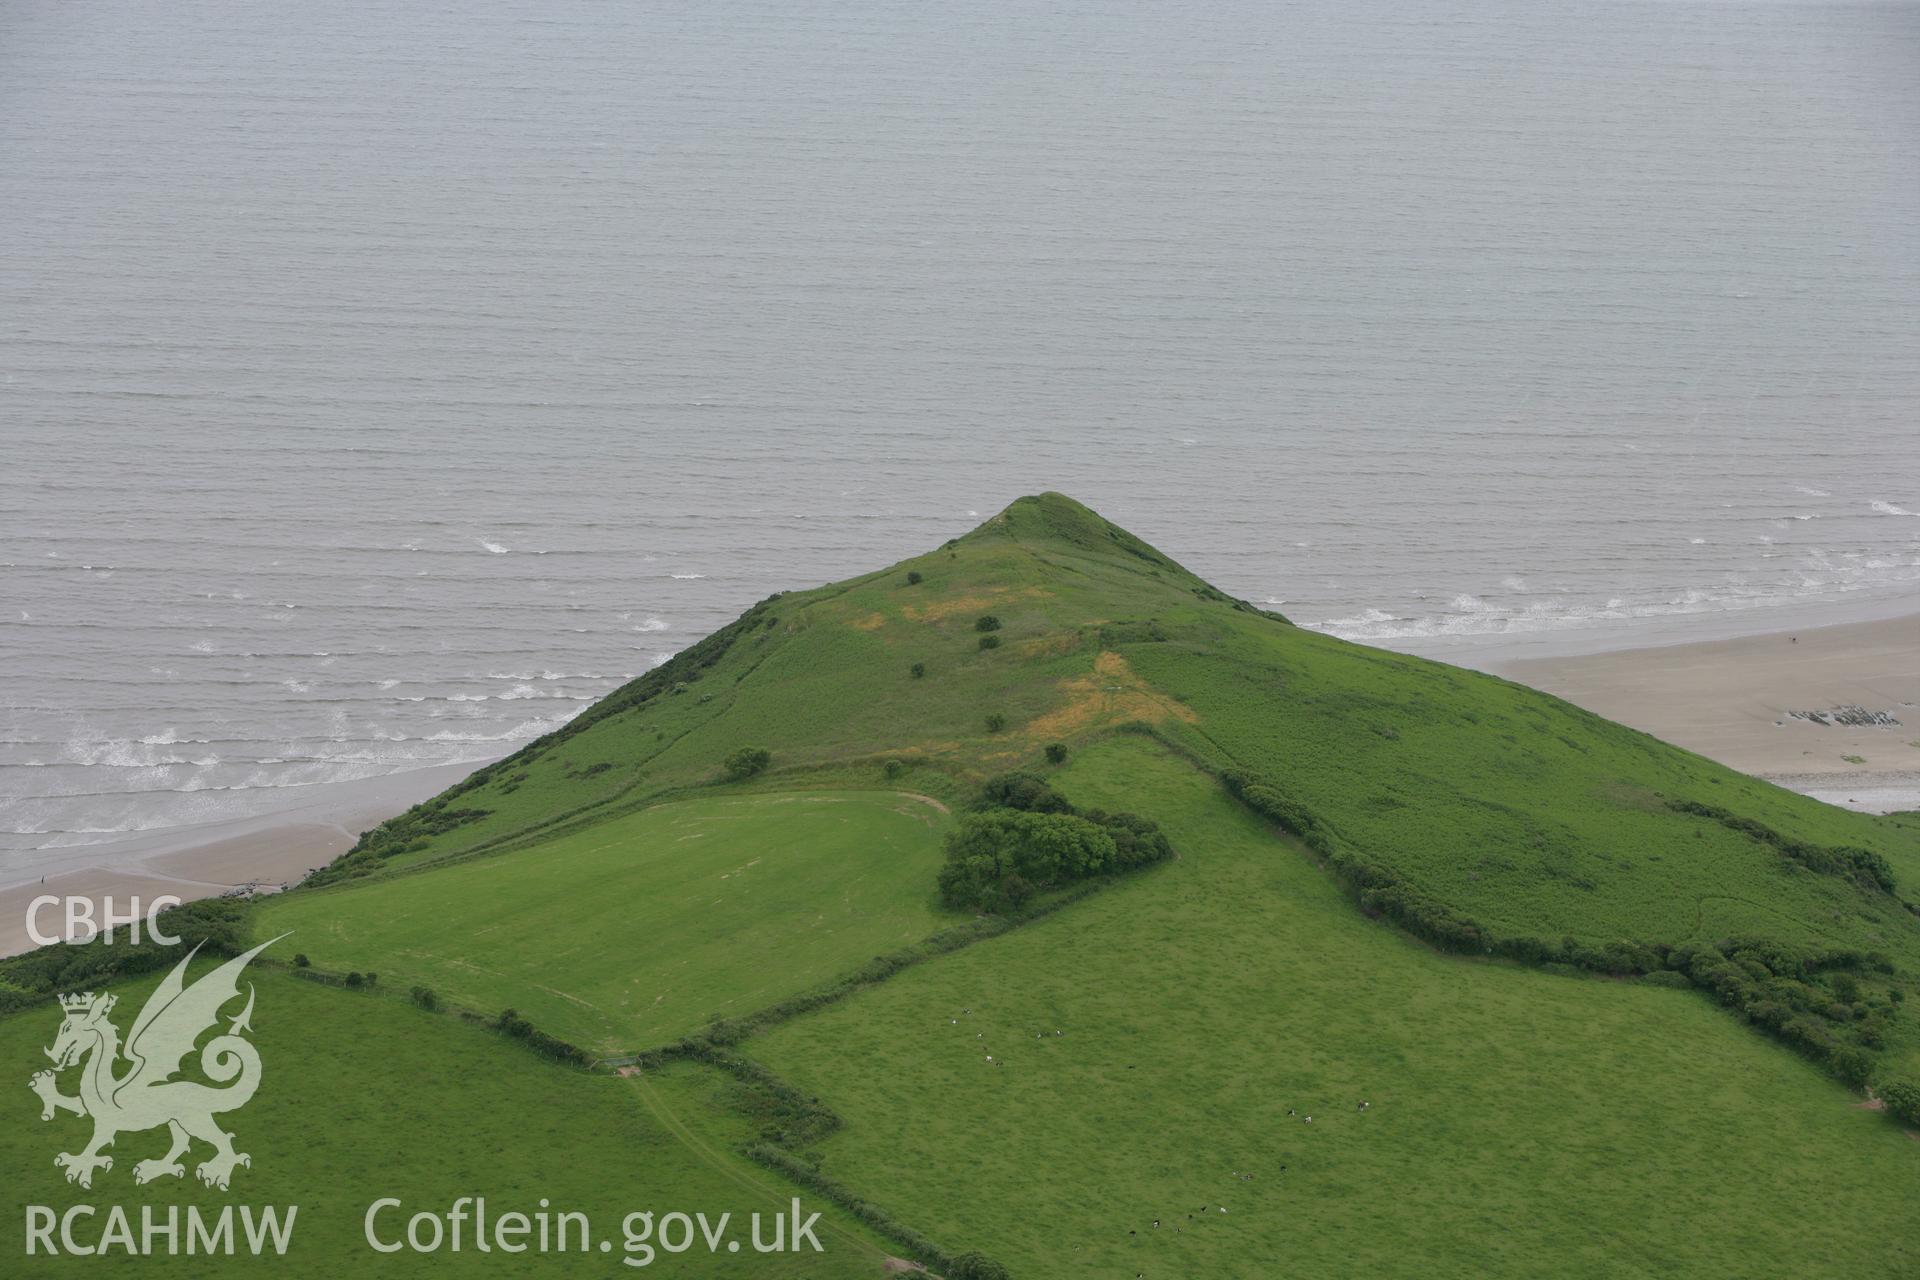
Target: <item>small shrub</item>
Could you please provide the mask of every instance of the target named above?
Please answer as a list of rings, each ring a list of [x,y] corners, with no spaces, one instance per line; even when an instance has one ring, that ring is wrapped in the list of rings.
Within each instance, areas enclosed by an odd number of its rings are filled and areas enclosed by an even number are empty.
[[[1064,762],[1068,754],[1068,750],[1064,744],[1055,742],[1047,745],[1044,750],[1045,758],[1049,763],[1058,764]]]
[[[945,1271],[950,1280],[1010,1280],[1010,1273],[1003,1265],[991,1258],[976,1251],[969,1251],[954,1257]]]
[[[985,727],[989,733],[999,733],[1006,727],[1006,717],[999,713],[988,714],[985,720]]]
[[[989,780],[983,788],[983,796],[988,805],[1039,813],[1073,813],[1073,806],[1043,780],[1029,773],[1017,772],[997,776]]]
[[[362,974],[357,971],[353,971],[348,974],[345,981],[346,987],[357,989],[363,986],[365,980]]]
[[[1889,1114],[1905,1124],[1920,1126],[1920,1085],[1905,1080],[1889,1082],[1877,1088],[1877,1094]]]
[[[754,776],[764,771],[771,762],[771,753],[764,748],[741,748],[728,755],[724,762],[724,776],[729,781],[740,781]]]
[[[983,615],[976,619],[974,629],[978,632],[991,632],[1000,630],[1002,626],[1001,620],[995,615]]]
[[[926,673],[926,668],[924,662],[916,662],[911,665],[910,670],[911,676],[915,679],[919,679],[924,677]]]
[[[902,776],[907,770],[906,764],[898,759],[888,759],[883,766],[883,774],[889,780],[893,780]]]
[[[988,634],[981,637],[979,641],[979,648],[982,650],[991,650],[1000,647],[1000,636]]]
[[[296,968],[304,969],[310,967],[310,961],[308,956],[304,953],[296,953],[293,959],[293,963]]]
[[[914,571],[909,571],[906,576],[906,580],[909,585],[918,585],[924,580],[922,574],[916,570]]]
[[[1828,1061],[1833,1072],[1845,1083],[1856,1088],[1865,1085],[1871,1077],[1874,1059],[1865,1049],[1845,1047],[1834,1050]]]
[[[410,991],[410,997],[415,1004],[429,1012],[437,1010],[439,1006],[437,994],[430,988],[416,984]]]

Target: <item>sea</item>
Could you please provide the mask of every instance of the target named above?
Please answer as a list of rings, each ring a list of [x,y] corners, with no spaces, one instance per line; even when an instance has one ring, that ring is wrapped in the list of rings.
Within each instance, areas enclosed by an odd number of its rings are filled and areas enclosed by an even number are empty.
[[[276,811],[317,786],[501,755],[765,597],[887,564],[966,530],[1027,491],[1067,491],[1233,593],[1340,636],[1445,656],[1492,643],[1618,644],[1920,609],[1920,6],[1727,0],[1211,0],[898,0],[237,4],[196,0],[8,0],[0,32],[0,867],[127,836]]]

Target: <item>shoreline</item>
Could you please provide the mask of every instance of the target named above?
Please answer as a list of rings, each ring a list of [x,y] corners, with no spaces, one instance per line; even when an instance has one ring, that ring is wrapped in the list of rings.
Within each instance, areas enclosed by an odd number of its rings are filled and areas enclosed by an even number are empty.
[[[132,833],[121,840],[43,851],[33,864],[0,869],[0,957],[36,947],[27,930],[27,913],[33,900],[44,895],[92,900],[97,918],[103,914],[103,900],[111,896],[115,909],[124,912],[133,896],[145,903],[165,894],[187,901],[239,892],[274,893],[348,850],[362,832],[447,788],[488,761],[478,760],[402,771],[367,779],[313,785],[300,803],[268,814],[216,823]],[[43,936],[64,930],[64,918],[58,909],[46,909],[36,921]]]
[[[1474,633],[1413,634],[1379,638],[1356,638],[1356,642],[1498,674],[1510,665],[1534,660],[1557,661],[1610,654],[1729,642],[1774,635],[1786,636],[1841,627],[1895,622],[1920,616],[1920,595],[1903,593],[1761,604],[1701,612],[1586,620],[1578,625],[1552,625],[1533,630]]]
[[[1739,770],[1828,802],[1873,813],[1920,807],[1920,613],[1900,617],[1568,655],[1512,658],[1471,665],[1548,693]]]
[[[1526,684],[1739,770],[1829,803],[1873,813],[1920,808],[1920,613],[1903,614],[1800,628],[1718,635],[1744,621],[1775,623],[1779,618],[1726,615],[1705,639],[1696,625],[1636,634],[1636,643],[1598,648],[1598,633],[1446,638],[1436,643],[1406,643],[1403,650]],[[32,899],[45,894],[117,901],[170,894],[186,900],[239,892],[275,892],[350,849],[359,833],[438,793],[497,756],[306,788],[301,802],[268,814],[218,823],[131,833],[117,841],[41,851],[32,864],[0,869],[0,957],[31,948],[25,914]],[[1887,715],[1897,724],[1836,724],[1828,713],[1847,706]],[[56,929],[50,912],[40,919],[43,934]],[[1795,715],[1826,714],[1826,723]]]

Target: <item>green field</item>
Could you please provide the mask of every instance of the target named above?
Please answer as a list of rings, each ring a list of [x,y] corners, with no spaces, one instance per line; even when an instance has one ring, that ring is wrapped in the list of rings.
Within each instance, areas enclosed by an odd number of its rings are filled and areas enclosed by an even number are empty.
[[[388,987],[428,986],[446,1000],[488,1014],[511,1006],[550,1034],[600,1052],[629,1050],[668,1042],[721,1017],[747,1013],[837,976],[875,955],[922,939],[942,924],[932,885],[946,814],[926,799],[879,791],[704,797],[650,808],[522,853],[464,862],[434,871],[271,901],[255,917],[256,938],[293,931],[288,944],[328,971],[374,971]]]
[[[0,1130],[0,1165],[11,1206],[0,1219],[0,1275],[32,1276],[261,1274],[310,1277],[460,1275],[567,1276],[624,1273],[621,1222],[633,1210],[733,1213],[741,1224],[754,1212],[771,1215],[795,1194],[771,1176],[719,1148],[689,1145],[651,1114],[629,1080],[562,1069],[492,1032],[411,1008],[398,1000],[306,983],[256,965],[249,975],[257,990],[253,1040],[263,1061],[260,1091],[244,1109],[220,1118],[253,1163],[236,1171],[228,1193],[200,1186],[190,1171],[207,1149],[195,1146],[185,1179],[134,1184],[132,1165],[166,1151],[165,1130],[122,1134],[111,1150],[115,1167],[95,1174],[91,1190],[68,1184],[51,1160],[55,1152],[79,1150],[91,1129],[88,1122],[63,1112],[44,1124],[25,1081],[40,1068],[61,1018],[56,1007],[0,1018],[0,1075],[16,1097]],[[287,1256],[265,1265],[244,1257],[216,1265],[197,1257],[25,1257],[22,1205],[46,1205],[61,1214],[74,1205],[123,1206],[138,1225],[141,1206],[197,1206],[210,1215],[225,1205],[299,1206]],[[376,1198],[398,1197],[405,1213],[377,1220],[382,1240],[397,1239],[414,1211],[445,1211],[458,1197],[484,1194],[496,1213],[538,1210],[540,1200],[583,1213],[615,1251],[546,1255],[376,1253],[363,1241],[362,1216]],[[820,1235],[825,1252],[781,1256],[778,1274],[825,1278],[877,1276],[884,1251],[836,1212]],[[749,1251],[747,1256],[662,1255],[656,1269],[705,1276],[764,1276],[770,1264]],[[125,1031],[153,985],[153,980],[118,985],[117,1024]],[[805,1196],[808,1212],[829,1207]]]
[[[1296,846],[1280,843],[1204,777],[1134,740],[1085,753],[1061,782],[1077,802],[1133,805],[1158,814],[1184,855],[1071,911],[924,967],[748,1044],[747,1051],[836,1108],[848,1124],[820,1147],[826,1169],[937,1236],[981,1240],[1019,1275],[1232,1276],[1912,1275],[1920,1265],[1920,1227],[1908,1210],[1920,1148],[1810,1067],[1747,1033],[1688,993],[1442,957],[1358,916]]]
[[[1516,684],[1315,634],[1223,594],[1075,502],[1046,494],[1018,502],[970,534],[874,575],[769,599],[553,733],[370,833],[306,887],[202,923],[223,947],[281,934],[322,973],[378,973],[372,994],[270,977],[258,1024],[269,1062],[304,1071],[302,1092],[264,1095],[237,1123],[287,1144],[261,1172],[310,1179],[320,1238],[358,1239],[348,1207],[395,1147],[412,1196],[523,1195],[551,1170],[568,1197],[604,1201],[807,1192],[866,1206],[864,1237],[929,1260],[977,1248],[1023,1277],[1832,1276],[1839,1280],[1920,1274],[1920,1226],[1907,1211],[1920,1145],[1865,1093],[1920,1079],[1920,819],[1853,815],[1770,786]],[[955,900],[1031,904],[1001,920],[938,906],[943,841],[997,774],[1037,774],[1077,806],[1156,821],[1176,856],[1112,879]],[[650,1049],[642,1075],[616,1079],[555,1065],[480,1025],[410,1007],[411,987],[488,1018],[506,1008],[594,1057]],[[98,948],[0,961],[0,1007],[70,988],[108,961]],[[878,1275],[881,1252],[849,1238],[846,1255],[810,1270],[680,1257],[680,1274]],[[0,1151],[10,1186],[46,1183],[51,1150],[33,1125],[13,1125]],[[0,1023],[22,1078],[50,1026],[44,1006]],[[1072,828],[1056,804],[965,826],[999,833]],[[748,747],[770,753],[765,772],[729,779],[727,760]],[[973,852],[997,889],[996,849]]]
[[[1762,975],[1725,997],[1854,1078],[1920,1078],[1920,1023],[1895,1007],[1920,969],[1920,921],[1900,886],[1920,874],[1920,835],[1911,823],[1845,812],[1779,789],[1505,680],[1316,635],[1223,595],[1135,538],[1058,494],[1021,500],[967,536],[881,573],[771,599],[568,725],[369,837],[325,878],[376,880],[478,847],[540,858],[555,834],[616,816],[650,796],[711,783],[735,748],[768,748],[783,785],[876,786],[891,761],[914,789],[961,804],[985,777],[1011,769],[1042,769],[1048,743],[1076,748],[1121,728],[1145,728],[1212,770],[1278,799],[1333,871],[1419,935],[1476,954],[1492,949],[1591,968],[1644,969],[1681,943],[1725,944],[1732,954],[1693,967],[1725,976],[1759,955],[1786,956],[1785,972]],[[1851,951],[1861,993],[1837,1002],[1827,952]],[[1833,870],[1847,858],[1881,867],[1885,884]],[[982,650],[981,617],[998,623]]]

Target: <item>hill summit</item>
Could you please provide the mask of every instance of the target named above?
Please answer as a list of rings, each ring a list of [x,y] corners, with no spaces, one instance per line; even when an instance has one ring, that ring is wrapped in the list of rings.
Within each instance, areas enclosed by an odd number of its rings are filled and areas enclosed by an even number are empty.
[[[576,720],[371,833],[316,883],[382,876],[447,859],[526,846],[727,777],[729,757],[743,749],[766,753],[761,785],[832,785],[909,775],[918,790],[961,801],[989,777],[1049,764],[1115,733],[1146,735],[1213,777],[1240,802],[1300,842],[1364,909],[1445,950],[1696,986],[1850,1080],[1920,1073],[1920,1043],[1888,996],[1920,965],[1920,924],[1909,901],[1920,860],[1911,826],[1835,809],[1735,772],[1538,692],[1483,674],[1342,641],[1225,594],[1134,535],[1060,493],[1021,498],[962,537],[882,570],[817,589],[780,593],[590,708]]]

